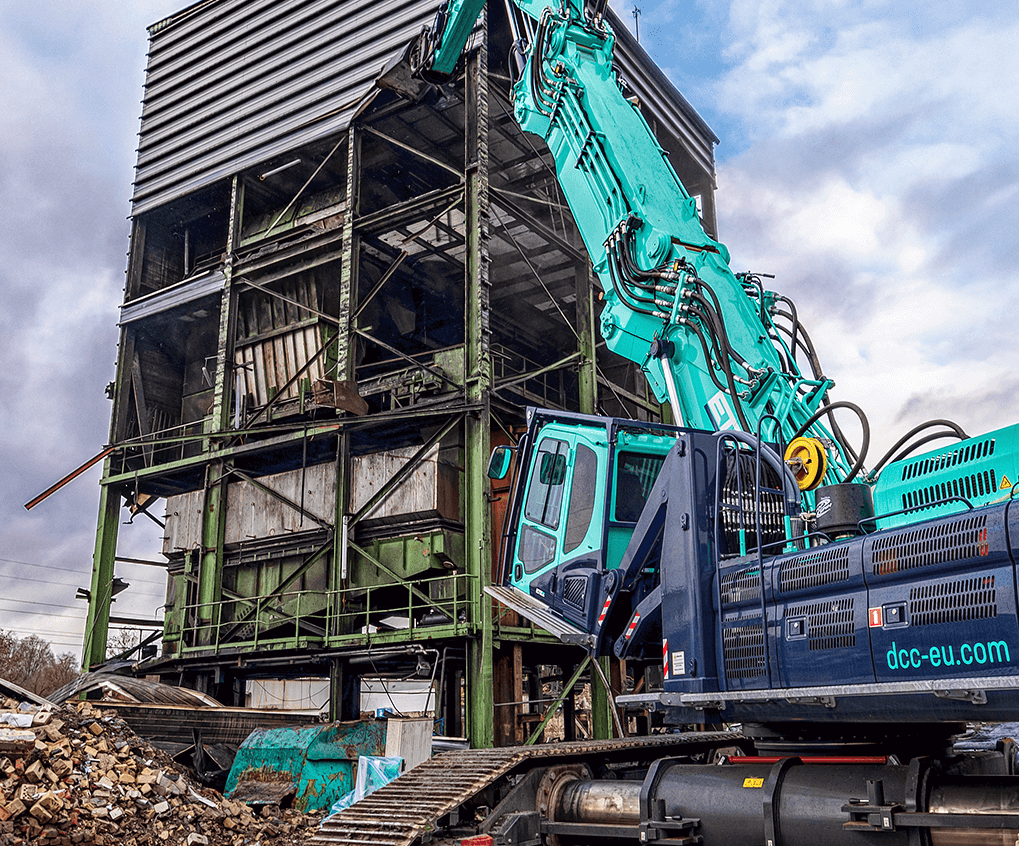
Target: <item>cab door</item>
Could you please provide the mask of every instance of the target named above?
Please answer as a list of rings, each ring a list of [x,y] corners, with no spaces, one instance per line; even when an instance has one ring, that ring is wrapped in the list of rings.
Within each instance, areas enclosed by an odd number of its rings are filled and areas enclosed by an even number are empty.
[[[554,431],[541,437],[533,456],[521,511],[520,523],[510,576],[510,584],[525,592],[531,592],[532,581],[538,580],[545,588],[533,591],[545,599],[549,585],[547,576],[561,563],[581,556],[601,558],[601,520],[605,486],[604,471],[606,448],[581,432]]]

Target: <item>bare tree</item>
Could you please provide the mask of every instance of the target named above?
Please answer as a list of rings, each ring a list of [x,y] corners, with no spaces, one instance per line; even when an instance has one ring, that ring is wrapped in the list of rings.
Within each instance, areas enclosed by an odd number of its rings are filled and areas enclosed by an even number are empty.
[[[9,679],[11,669],[15,662],[15,657],[17,652],[18,638],[11,633],[0,629],[0,678]]]
[[[79,661],[71,652],[55,656],[49,643],[35,634],[20,639],[11,633],[0,630],[0,677],[40,695],[45,695],[71,681],[79,672]]]
[[[107,659],[112,659],[138,646],[142,639],[142,630],[137,628],[119,628],[117,629],[111,629],[107,641],[107,651],[106,655]]]

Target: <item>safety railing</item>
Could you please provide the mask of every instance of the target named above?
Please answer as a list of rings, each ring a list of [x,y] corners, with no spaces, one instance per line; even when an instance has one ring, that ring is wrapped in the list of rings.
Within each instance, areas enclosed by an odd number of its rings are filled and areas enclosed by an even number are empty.
[[[441,628],[444,635],[464,635],[471,626],[468,609],[471,577],[465,574],[453,574],[429,579],[345,588],[332,591],[301,590],[242,597],[232,597],[213,602],[193,602],[168,611],[168,630],[177,621],[183,652],[244,648],[248,650],[298,648],[339,645],[345,642],[369,643],[374,640],[396,641],[437,634]]]

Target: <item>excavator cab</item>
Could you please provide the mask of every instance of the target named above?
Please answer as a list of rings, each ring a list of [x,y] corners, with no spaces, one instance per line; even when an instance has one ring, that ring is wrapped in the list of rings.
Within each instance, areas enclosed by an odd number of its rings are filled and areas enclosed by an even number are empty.
[[[557,615],[584,633],[594,633],[599,627],[599,615],[619,590],[615,573],[677,431],[674,427],[556,412],[529,410],[529,428],[517,448],[518,460],[501,552],[502,570],[501,585]],[[507,448],[496,448],[488,472],[494,479],[508,472]]]

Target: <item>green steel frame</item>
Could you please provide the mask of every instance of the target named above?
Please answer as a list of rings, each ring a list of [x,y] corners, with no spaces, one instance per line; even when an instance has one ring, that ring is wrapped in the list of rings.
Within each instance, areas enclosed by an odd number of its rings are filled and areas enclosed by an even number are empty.
[[[343,219],[338,232],[309,243],[327,252],[300,258],[300,268],[329,265],[338,269],[338,294],[329,314],[284,296],[270,286],[285,270],[258,277],[243,255],[253,238],[244,234],[245,210],[258,186],[242,173],[231,177],[218,307],[211,409],[203,421],[154,432],[128,433],[125,423],[137,409],[137,333],[132,325],[123,329],[111,438],[114,449],[104,468],[83,663],[87,669],[105,660],[121,509],[125,503],[139,506],[138,492],[167,493],[184,478],[201,492],[200,545],[178,563],[164,632],[173,656],[156,660],[156,671],[181,673],[214,693],[227,691],[230,675],[264,655],[326,667],[332,681],[332,717],[353,716],[357,675],[344,657],[350,650],[427,644],[464,648],[466,734],[475,748],[497,742],[493,707],[496,651],[523,647],[573,667],[581,658],[529,623],[504,624],[483,590],[492,580],[492,495],[486,472],[491,437],[515,403],[567,401],[573,409],[592,414],[600,409],[599,389],[642,414],[660,412],[657,404],[607,377],[599,366],[593,276],[577,231],[565,236],[521,207],[521,195],[491,186],[490,134],[496,122],[505,133],[506,91],[495,107],[485,37],[466,61],[463,97],[463,161],[456,183],[388,207],[361,212],[366,148],[384,145],[447,171],[456,170],[428,152],[412,148],[371,124],[373,117],[410,107],[391,101],[374,113],[370,102],[333,146],[335,172],[343,179]],[[237,429],[235,345],[243,295],[255,289],[295,307],[324,328],[315,358],[325,357],[339,382],[358,379],[357,347],[376,344],[406,366],[405,383],[438,385],[449,394],[444,402],[384,410],[369,415],[290,420],[271,411],[272,404],[306,376],[312,361],[295,371],[258,415]],[[444,354],[444,368],[401,352],[365,320],[366,311],[408,256],[404,247],[359,303],[364,245],[380,230],[417,219],[463,247],[463,344]],[[576,346],[551,363],[533,362],[524,348],[514,366],[494,342],[490,244],[494,234],[513,247],[528,268],[518,285],[547,290],[530,256],[493,208],[493,198],[573,268],[574,314],[567,320]],[[232,483],[244,483],[306,519],[316,532],[263,590],[228,588],[227,507]],[[364,541],[354,536],[376,505],[400,488],[431,448],[453,432],[459,437],[462,529]],[[303,504],[264,485],[245,464],[267,454],[288,456],[292,468],[307,466],[309,445],[329,444],[336,488],[329,514],[315,516]],[[425,432],[411,461],[355,510],[352,471],[356,441],[412,425]],[[597,674],[590,668],[593,731],[596,737],[611,737],[614,714],[598,675],[612,676],[607,662]],[[140,278],[145,250],[145,221],[134,221],[128,281]],[[462,571],[440,575],[411,566],[416,561],[462,561]],[[388,613],[406,616],[408,628],[373,632],[373,621]],[[302,579],[325,568],[324,582],[313,589],[302,587]],[[462,211],[462,234],[446,218]],[[279,229],[286,230],[298,220],[295,210]]]

